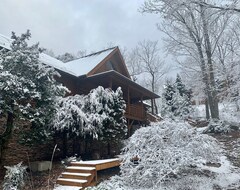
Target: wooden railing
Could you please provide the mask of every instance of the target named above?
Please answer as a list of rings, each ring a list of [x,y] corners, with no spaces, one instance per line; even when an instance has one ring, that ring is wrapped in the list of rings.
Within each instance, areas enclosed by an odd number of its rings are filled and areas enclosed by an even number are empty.
[[[139,120],[141,121],[146,120],[146,111],[145,111],[143,106],[140,104],[127,104],[125,115],[127,118]]]

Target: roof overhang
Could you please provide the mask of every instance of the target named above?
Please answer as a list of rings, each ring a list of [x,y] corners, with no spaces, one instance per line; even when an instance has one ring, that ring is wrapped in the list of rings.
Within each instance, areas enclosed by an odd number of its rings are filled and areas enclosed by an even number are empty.
[[[153,92],[136,83],[130,79],[119,73],[113,70],[97,74],[87,77],[83,79],[84,81],[93,82],[97,85],[97,84],[101,85],[102,82],[109,83],[111,80],[113,83],[113,85],[116,84],[121,87],[125,89],[129,88],[128,89],[135,95],[137,101],[139,99],[146,100],[158,98],[160,98],[160,96]]]

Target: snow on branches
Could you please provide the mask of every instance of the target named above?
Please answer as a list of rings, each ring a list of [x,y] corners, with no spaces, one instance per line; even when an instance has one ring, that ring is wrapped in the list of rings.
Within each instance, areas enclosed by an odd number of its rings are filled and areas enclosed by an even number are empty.
[[[24,182],[26,177],[26,171],[27,167],[26,166],[22,166],[22,163],[19,163],[19,164],[12,166],[5,166],[6,170],[7,168],[6,174],[4,178],[3,185],[2,184],[3,190],[16,190],[20,189],[24,186]]]
[[[39,55],[41,51],[38,44],[28,46],[27,41],[30,39],[31,35],[29,31],[18,37],[12,32],[12,39],[11,50],[3,49],[0,52],[0,105],[1,113],[7,116],[7,128],[5,133],[0,135],[0,139],[4,139],[11,133],[16,116],[21,116],[21,118],[26,118],[31,121],[33,129],[36,129],[36,137],[39,136],[39,129],[44,127],[48,124],[54,113],[55,101],[56,97],[63,96],[67,90],[66,88],[56,82],[54,78],[58,74],[53,68],[46,65],[39,61]],[[33,135],[29,134],[30,138]]]
[[[121,177],[125,184],[129,184],[131,187],[140,188],[140,187],[149,188],[159,186],[183,175],[188,175],[184,171],[189,170],[192,168],[196,168],[208,162],[215,163],[219,161],[219,156],[221,152],[221,149],[214,138],[203,134],[198,134],[188,123],[169,121],[167,120],[160,123],[155,123],[148,127],[142,128],[136,131],[132,136],[124,149],[123,162],[121,166]],[[133,162],[133,158],[137,158],[137,163]]]
[[[191,112],[192,111],[191,100],[191,91],[187,89],[185,85],[183,84],[180,76],[178,74],[175,83],[171,83],[170,81],[167,81],[165,86],[164,91],[162,95],[162,115],[166,117],[177,117],[184,118],[188,116]]]
[[[55,116],[53,120],[53,129],[60,131],[66,131],[74,134],[78,136],[84,136],[88,134],[94,138],[100,138],[100,140],[111,138],[115,138],[119,134],[125,135],[127,129],[125,124],[126,122],[124,117],[125,107],[125,103],[122,97],[122,92],[120,87],[115,92],[109,89],[105,89],[100,86],[98,88],[91,90],[89,94],[85,96],[77,95],[59,99],[58,111]]]

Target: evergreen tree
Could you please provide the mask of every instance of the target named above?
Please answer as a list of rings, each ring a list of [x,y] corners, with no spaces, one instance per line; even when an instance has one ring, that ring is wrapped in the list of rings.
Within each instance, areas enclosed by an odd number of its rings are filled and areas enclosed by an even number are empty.
[[[174,85],[171,82],[167,80],[166,85],[164,85],[164,90],[163,94],[162,98],[163,97],[162,114],[165,115],[169,112],[174,112],[175,108],[173,106],[173,97],[175,93],[176,89],[175,91]]]
[[[183,83],[180,76],[178,74],[176,80],[174,84],[171,84],[168,80],[163,93],[163,100],[162,111],[162,115],[172,117],[185,117],[190,113],[191,107],[191,101],[190,90],[187,90],[186,86]]]
[[[19,37],[12,33],[12,42],[10,51],[5,49],[0,52],[0,107],[2,115],[6,116],[7,120],[4,133],[0,135],[0,146],[3,146],[10,136],[14,126],[14,122],[17,117],[28,119],[32,125],[32,130],[28,133],[24,133],[25,142],[34,139],[39,142],[44,140],[43,136],[46,136],[46,125],[48,125],[55,111],[55,101],[56,97],[64,95],[66,89],[55,81],[54,76],[59,74],[52,68],[40,62],[38,58],[41,51],[38,44],[28,46],[27,41],[32,36],[28,30],[27,32]]]
[[[98,139],[108,146],[108,155],[110,155],[110,143],[120,144],[121,141],[126,138],[127,134],[127,131],[126,120],[124,116],[126,106],[125,102],[123,98],[123,94],[121,89],[120,87],[114,92],[113,93],[113,98],[111,102],[109,102],[109,110],[108,117],[106,117],[103,123],[103,128],[101,133]]]
[[[184,84],[183,83],[181,78],[179,74],[178,73],[176,79],[175,84],[176,88],[179,92],[182,97],[184,93],[185,95],[187,92],[187,90]]]
[[[94,138],[99,140],[108,145],[111,142],[118,142],[123,139],[126,135],[127,131],[126,121],[124,116],[125,108],[125,102],[122,96],[122,92],[119,87],[115,92],[109,89],[105,89],[100,86],[98,88],[91,90],[89,94],[85,96],[76,95],[60,99],[59,104],[58,111],[53,121],[53,126],[54,130],[67,132],[72,137],[76,136],[86,138],[90,138],[89,140]]]

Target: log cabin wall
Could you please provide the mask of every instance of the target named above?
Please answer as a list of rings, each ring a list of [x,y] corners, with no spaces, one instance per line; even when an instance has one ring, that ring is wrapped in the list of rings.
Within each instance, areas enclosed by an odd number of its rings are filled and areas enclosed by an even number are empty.
[[[59,71],[59,72],[61,76],[62,77],[56,77],[56,80],[62,84],[64,86],[68,88],[71,92],[66,95],[74,95],[78,93],[77,88],[78,79],[75,77],[69,74],[67,74],[63,72]]]

